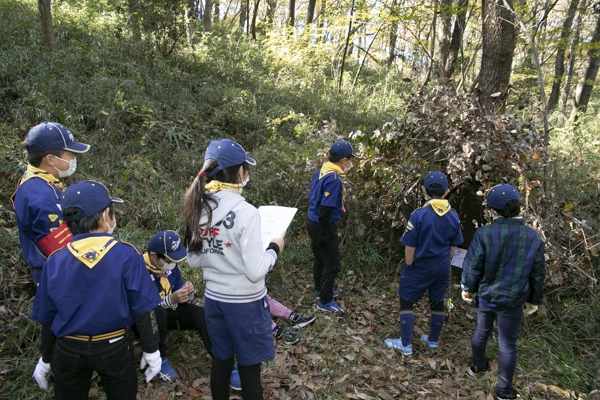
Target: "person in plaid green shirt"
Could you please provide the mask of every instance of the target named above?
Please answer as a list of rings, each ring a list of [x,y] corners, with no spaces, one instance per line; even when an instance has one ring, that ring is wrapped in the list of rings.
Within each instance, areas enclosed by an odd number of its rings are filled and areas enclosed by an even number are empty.
[[[492,333],[493,322],[497,320],[498,332],[499,364],[496,392],[498,399],[517,399],[517,393],[512,384],[517,358],[516,346],[518,330],[523,313],[529,315],[536,311],[542,301],[545,274],[544,255],[544,243],[539,235],[533,228],[526,226],[520,214],[520,198],[517,189],[507,184],[501,184],[492,188],[483,204],[488,206],[495,218],[493,223],[483,226],[477,230],[465,257],[461,282],[464,300],[471,302],[475,296],[478,301],[477,316],[477,326],[471,341],[473,356],[473,361],[467,371],[473,377],[490,369],[485,355],[487,342]]]

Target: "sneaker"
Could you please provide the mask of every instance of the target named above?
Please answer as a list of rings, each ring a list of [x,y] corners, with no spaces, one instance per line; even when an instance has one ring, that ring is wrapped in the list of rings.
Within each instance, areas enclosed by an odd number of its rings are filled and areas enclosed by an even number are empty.
[[[238,366],[234,364],[233,369],[230,378],[230,385],[231,389],[238,391],[242,391],[241,380],[238,370]]]
[[[171,383],[175,382],[180,377],[176,371],[170,364],[167,357],[162,357],[161,371],[158,374],[158,379],[164,382]]]
[[[406,346],[403,345],[401,340],[400,338],[396,339],[387,338],[384,342],[385,346],[389,349],[391,349],[400,350],[404,356],[412,356],[412,344],[410,344]]]
[[[422,335],[420,339],[421,341],[425,342],[428,346],[428,347],[432,349],[436,349],[439,348],[439,342],[430,342],[428,339],[428,335]]]
[[[482,369],[479,368],[473,363],[468,367],[467,372],[469,375],[476,378],[483,374],[487,373],[490,369],[490,365],[489,362],[486,362],[486,366]]]
[[[316,320],[316,317],[302,314],[297,314],[293,312],[292,312],[289,318],[289,320],[292,325],[293,329],[304,327],[310,324]]]
[[[277,325],[276,325],[274,329],[273,330],[273,335],[274,335],[276,339],[284,339],[285,344],[291,345],[299,341],[301,337],[297,334],[281,327]]]
[[[496,387],[495,392],[496,396],[498,400],[513,400],[518,398],[518,392],[513,388],[512,387],[509,393],[500,392]]]
[[[333,300],[328,303],[324,304],[319,300],[316,307],[320,310],[326,311],[332,313],[345,313],[347,310],[337,304]]]
[[[333,293],[333,298],[337,298],[340,294],[340,291],[336,290],[334,290]],[[318,290],[314,290],[313,295],[315,297],[319,297],[320,295],[320,291]]]

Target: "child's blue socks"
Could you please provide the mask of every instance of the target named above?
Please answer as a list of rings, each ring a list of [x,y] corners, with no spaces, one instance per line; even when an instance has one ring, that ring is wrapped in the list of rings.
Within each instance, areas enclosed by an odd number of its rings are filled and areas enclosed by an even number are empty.
[[[440,334],[444,324],[445,318],[445,311],[431,311],[430,326],[430,331],[427,339],[431,342],[438,342]]]
[[[400,310],[400,329],[402,344],[404,346],[408,346],[412,341],[412,334],[414,323],[414,315],[412,310]]]

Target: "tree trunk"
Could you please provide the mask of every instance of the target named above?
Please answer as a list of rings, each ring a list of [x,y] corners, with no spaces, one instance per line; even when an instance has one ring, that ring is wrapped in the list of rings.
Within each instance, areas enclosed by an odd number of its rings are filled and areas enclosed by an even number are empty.
[[[38,0],[38,7],[42,31],[43,41],[46,45],[50,47],[52,51],[57,51],[57,47],[56,40],[53,28],[52,17],[51,4],[51,0]]]
[[[577,49],[581,40],[581,27],[583,16],[585,12],[587,4],[587,0],[581,0],[579,10],[574,24],[575,28],[575,32],[570,45],[569,67],[566,76],[565,83],[561,100],[562,109],[566,110],[568,101],[570,96],[571,84],[574,74],[577,55]]]
[[[288,18],[287,22],[290,27],[292,28],[292,32],[293,32],[293,28],[295,24],[295,0],[289,0],[288,7]]]
[[[398,34],[398,22],[397,18],[398,10],[398,0],[393,0],[390,11],[390,17],[393,19],[390,25],[389,38],[389,51],[387,64],[389,68],[392,66],[395,60],[396,56],[396,50]]]
[[[316,6],[316,0],[309,0],[307,8],[307,12],[306,23],[308,25],[312,23],[314,19],[314,14]]]
[[[480,70],[478,78],[479,84],[479,101],[484,110],[491,111],[497,110],[503,104],[507,97],[511,72],[512,60],[514,55],[516,30],[514,26],[514,18],[511,12],[502,5],[502,0],[482,0],[482,56]],[[508,4],[512,7],[512,0],[508,0]]]
[[[437,16],[439,8],[439,0],[432,0],[432,4],[434,9],[432,24],[429,36],[431,38],[430,43],[430,56],[429,65],[426,76],[423,82],[420,87],[420,89],[425,88],[431,78],[432,72],[435,67],[435,52],[436,44]]]
[[[277,4],[277,0],[266,0],[267,4],[266,19],[267,24],[272,24],[274,20]]]
[[[567,13],[566,19],[564,20],[559,44],[557,50],[555,65],[555,70],[554,79],[551,92],[548,100],[547,111],[549,113],[555,109],[558,104],[561,84],[565,70],[565,56],[568,39],[571,33],[572,23],[576,13],[579,4],[579,0],[571,0]]]
[[[213,21],[212,19],[214,25],[216,23],[219,21],[220,15],[220,0],[213,0],[214,8]],[[211,32],[212,30],[212,24],[211,26]]]
[[[205,0],[205,7],[203,21],[204,31],[207,32],[211,32],[212,30],[213,14],[212,15],[213,5],[214,5],[213,0]]]
[[[438,50],[439,55],[438,58],[439,65],[444,69],[449,55],[449,50],[451,35],[452,0],[441,0],[439,7],[439,27],[438,31],[439,35]]]
[[[240,8],[239,21],[239,25],[242,30],[245,30],[247,19],[248,21],[248,5],[247,0],[243,0],[240,2],[241,10]]]
[[[193,38],[195,31],[195,26],[197,18],[197,8],[195,0],[188,0],[187,3],[185,12],[186,34],[187,42],[190,47],[193,43]]]
[[[584,81],[578,85],[575,96],[570,119],[573,123],[578,119],[578,115],[586,111],[600,64],[600,35],[600,4],[596,4],[594,7],[594,14],[596,18],[596,24],[593,36],[590,44],[591,48],[588,52],[587,57],[586,64],[584,68]]]
[[[256,39],[256,23],[259,5],[260,4],[260,0],[255,0],[255,2],[252,19],[251,26],[251,31],[252,37],[255,41]]]
[[[355,0],[353,0],[352,3],[350,14],[348,31],[343,51],[341,62],[339,79],[338,84],[338,88],[337,92],[339,93],[341,90],[343,79],[344,68],[345,60],[347,52],[349,46],[350,38],[352,34],[352,28],[353,16],[354,12]]]
[[[448,51],[448,57],[444,67],[444,75],[446,79],[450,79],[454,72],[456,63],[460,49],[462,45],[463,36],[466,26],[466,14],[468,6],[468,0],[458,0],[458,5],[459,9],[455,18],[452,32],[452,36]]]
[[[128,14],[129,12],[127,23],[131,30],[132,37],[134,41],[141,41],[141,33],[137,17],[139,8],[136,0],[128,0]]]

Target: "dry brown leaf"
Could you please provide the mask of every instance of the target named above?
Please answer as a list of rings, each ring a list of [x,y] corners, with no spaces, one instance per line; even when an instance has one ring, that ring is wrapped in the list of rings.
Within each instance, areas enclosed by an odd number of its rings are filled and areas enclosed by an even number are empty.
[[[565,397],[568,398],[570,397],[570,393],[567,391],[559,387],[553,385],[549,385],[548,388],[553,392],[557,394]]]
[[[186,389],[186,393],[188,396],[195,397],[203,397],[204,395],[204,393],[200,390],[194,387],[189,387]]]
[[[437,363],[434,359],[430,358],[427,360],[429,364],[432,369],[436,369]]]
[[[340,382],[333,385],[332,388],[333,391],[339,393],[343,393],[347,391],[349,383],[346,381],[342,381],[344,382]]]

